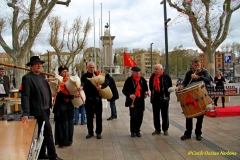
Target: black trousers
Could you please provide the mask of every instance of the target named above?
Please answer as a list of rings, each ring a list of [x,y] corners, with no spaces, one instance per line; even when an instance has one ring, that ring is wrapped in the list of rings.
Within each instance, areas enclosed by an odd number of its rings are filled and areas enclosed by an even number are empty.
[[[153,118],[155,130],[159,131],[160,133],[161,131],[161,127],[163,131],[167,131],[169,127],[169,102],[170,101],[166,102],[160,100],[156,101],[156,99],[152,104],[153,114]],[[162,123],[162,127],[161,125],[160,122],[161,124],[160,115],[160,111],[161,113]]]
[[[202,133],[201,128],[202,130],[202,126],[204,115],[201,115],[195,118],[197,119],[196,125],[195,132],[196,135],[201,135]],[[186,118],[186,130],[184,134],[190,136],[191,136],[193,127],[193,118]]]
[[[47,147],[47,151],[49,158],[55,158],[57,156],[55,147],[53,137],[51,125],[49,121],[50,111],[50,109],[47,109],[42,111],[42,115],[40,116],[36,116],[35,118],[37,119],[38,127],[38,135],[40,134],[43,121],[45,121],[44,129],[43,134],[44,138],[39,155],[40,156],[46,154],[46,149]]]
[[[102,103],[101,98],[99,101],[89,100],[87,100],[85,105],[87,120],[87,124],[88,134],[89,134],[93,135],[94,131],[93,132],[94,127],[93,122],[94,112],[96,115],[96,128],[95,133],[97,134],[101,134],[102,132],[102,113],[103,109],[102,107]]]
[[[134,108],[130,108],[129,106],[130,116],[130,132],[133,133],[139,133],[140,131],[140,130],[142,123],[143,119],[144,107],[145,109],[144,103],[142,104],[134,104]]]
[[[221,97],[222,101],[223,108],[225,105],[225,97]],[[219,98],[219,97],[215,97],[214,102],[216,105],[218,100]]]

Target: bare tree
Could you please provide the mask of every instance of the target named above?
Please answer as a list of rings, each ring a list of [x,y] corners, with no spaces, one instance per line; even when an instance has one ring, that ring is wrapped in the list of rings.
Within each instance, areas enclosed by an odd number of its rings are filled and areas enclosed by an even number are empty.
[[[240,0],[231,1],[233,0],[226,0],[222,3],[221,8],[218,8],[220,12],[211,12],[212,8],[217,5],[218,7],[220,3],[216,0],[167,0],[170,6],[174,8],[178,11],[183,13],[189,20],[191,27],[194,40],[196,44],[203,52],[206,56],[208,66],[207,67],[209,70],[211,75],[214,75],[214,57],[213,55],[221,43],[226,39],[230,29],[230,23],[232,16],[233,12],[234,12],[240,8]]]
[[[234,42],[231,44],[231,51],[238,57],[240,57],[240,43]]]
[[[69,30],[67,24],[67,22],[63,25],[60,19],[60,17],[50,17],[48,20],[51,29],[51,33],[49,38],[49,42],[56,52],[58,57],[58,66],[63,65],[70,66],[74,61],[75,56],[78,54],[85,48],[87,36],[91,29],[92,23],[91,25],[89,17],[88,19],[84,26],[82,25],[83,23],[80,17],[76,18],[73,23]],[[70,54],[69,58],[65,61],[61,58],[61,53],[65,50],[67,50]]]
[[[43,24],[46,19],[56,4],[66,5],[67,6],[70,4],[71,0],[60,1],[58,0],[5,0],[6,4],[12,10],[12,14],[8,23],[7,18],[9,17],[1,17],[0,22],[0,44],[7,54],[8,53],[14,60],[14,65],[20,66],[24,67],[25,63],[22,58],[30,54],[33,45],[36,38],[41,30]],[[12,25],[10,26],[12,32],[11,39],[12,42],[9,45],[6,40],[6,37],[4,40],[3,33],[8,25]],[[16,83],[18,87],[21,80],[21,78],[24,73],[23,70],[19,70],[16,74]],[[2,16],[5,14],[0,14]]]

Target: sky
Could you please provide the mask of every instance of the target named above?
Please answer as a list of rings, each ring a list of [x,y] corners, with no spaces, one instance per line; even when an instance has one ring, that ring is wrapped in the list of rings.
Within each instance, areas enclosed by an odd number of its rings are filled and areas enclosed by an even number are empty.
[[[89,34],[87,41],[87,47],[94,47],[94,38],[95,40],[95,47],[99,47],[99,32],[101,16],[102,15],[102,33],[104,33],[104,27],[109,21],[109,14],[110,16],[110,29],[111,35],[115,37],[113,48],[127,47],[129,49],[137,48],[146,49],[150,48],[150,44],[153,43],[153,49],[165,49],[164,22],[164,14],[163,5],[159,4],[161,0],[72,0],[69,6],[57,5],[52,12],[51,15],[60,16],[63,22],[67,21],[70,25],[75,18],[81,16],[81,18],[85,23],[88,17],[93,23],[93,15],[95,15],[95,24]],[[167,18],[171,18],[168,29],[168,49],[171,50],[175,47],[182,45],[186,49],[192,49],[197,50],[198,48],[194,42],[191,30],[190,25],[186,18],[177,16],[180,14],[174,8],[170,8],[167,3]],[[33,48],[34,52],[46,53],[47,50],[53,51],[53,48],[46,42],[50,32],[49,26],[46,21],[43,27],[39,37],[36,41]],[[231,26],[233,29],[224,42],[225,43],[240,42],[240,33],[237,29],[240,24],[239,18],[236,16],[240,14],[240,9],[233,13],[231,22]],[[7,33],[12,33],[9,31],[5,33],[4,38],[6,38],[8,43],[11,42]],[[212,12],[219,12],[217,5],[213,7]],[[234,3],[239,3],[239,0],[235,0]],[[4,51],[0,46],[0,52]],[[102,12],[101,11],[101,5],[102,7]]]

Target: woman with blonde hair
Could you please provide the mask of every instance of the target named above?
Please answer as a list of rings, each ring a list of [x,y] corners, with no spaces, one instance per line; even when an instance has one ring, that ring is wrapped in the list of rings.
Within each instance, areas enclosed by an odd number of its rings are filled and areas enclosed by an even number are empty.
[[[224,91],[224,85],[226,82],[224,76],[223,76],[221,71],[219,70],[217,70],[216,73],[216,75],[214,79],[214,83],[216,84],[216,89],[223,89]],[[220,98],[222,98],[222,107],[224,108],[225,107],[224,102],[225,104],[225,97],[224,96]],[[217,102],[219,97],[215,97],[214,102],[215,106],[217,106]]]

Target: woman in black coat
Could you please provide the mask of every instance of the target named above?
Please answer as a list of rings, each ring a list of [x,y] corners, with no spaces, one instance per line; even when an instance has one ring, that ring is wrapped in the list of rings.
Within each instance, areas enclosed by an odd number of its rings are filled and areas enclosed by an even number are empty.
[[[223,92],[224,89],[224,84],[226,83],[225,79],[222,75],[222,72],[218,70],[216,72],[216,76],[214,78],[214,82],[216,85],[216,89],[222,89]],[[225,104],[225,97],[224,96],[220,98],[222,98],[222,103],[223,107],[222,105],[223,109],[225,106],[224,102]],[[217,102],[219,97],[215,97],[214,101],[214,105],[217,106]]]
[[[119,96],[117,88],[114,80],[113,77],[112,77],[107,73],[105,77],[109,82],[109,86],[112,92],[113,96],[111,99],[108,99],[109,103],[110,101],[111,115],[107,120],[112,120],[117,118],[117,112],[115,102],[115,100],[119,99]]]

